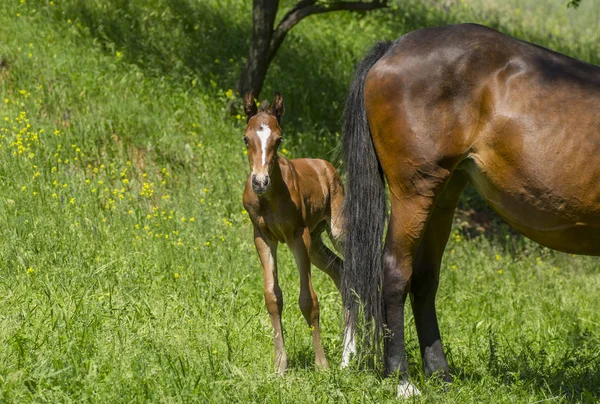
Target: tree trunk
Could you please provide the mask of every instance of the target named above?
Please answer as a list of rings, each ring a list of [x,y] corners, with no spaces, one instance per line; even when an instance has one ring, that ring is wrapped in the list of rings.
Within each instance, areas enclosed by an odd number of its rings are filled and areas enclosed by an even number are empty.
[[[251,91],[255,98],[259,97],[269,66],[288,32],[304,18],[310,15],[343,10],[363,12],[387,7],[388,0],[357,1],[337,1],[322,3],[318,3],[318,0],[300,0],[283,18],[274,30],[274,24],[280,0],[253,0],[253,30],[251,47],[247,61],[242,71],[235,90],[242,98]],[[233,100],[229,100],[228,113],[232,113]]]
[[[251,47],[248,58],[236,87],[236,90],[243,98],[248,91],[253,93],[255,97],[259,97],[270,62],[269,52],[273,33],[274,23],[279,4],[279,0],[253,0],[253,30]]]

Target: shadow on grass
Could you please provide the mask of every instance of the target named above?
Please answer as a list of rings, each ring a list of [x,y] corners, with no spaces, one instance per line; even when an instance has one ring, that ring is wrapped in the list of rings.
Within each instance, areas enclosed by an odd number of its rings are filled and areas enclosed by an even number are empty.
[[[203,93],[215,96],[221,91],[234,88],[249,48],[251,35],[251,15],[249,11],[229,10],[201,2],[186,0],[155,0],[152,5],[145,8],[127,0],[99,3],[70,0],[63,7],[57,18],[67,16],[80,24],[100,45],[106,53],[114,55],[118,52],[123,61],[134,64],[147,74],[182,83],[197,83]],[[319,67],[333,64],[335,56],[331,50],[316,48],[311,41],[294,41],[291,34],[278,53],[268,77],[272,78],[260,98],[271,98],[274,89],[282,92],[288,106],[284,124],[288,133],[301,132],[313,133],[315,127],[323,128],[314,135],[304,139],[291,139],[291,143],[308,155],[323,155],[321,143],[315,148],[315,139],[339,130],[339,119],[347,85],[334,70],[323,69]],[[333,149],[338,139],[332,138],[326,142],[329,149]],[[324,75],[316,75],[313,71],[321,71]],[[334,48],[335,44],[320,44]]]
[[[499,343],[499,339],[492,331],[488,337],[489,345],[489,354],[488,367],[489,373],[498,379],[504,385],[525,384],[530,388],[554,398],[562,397],[571,402],[598,403],[600,400],[600,340],[590,331],[576,324],[567,336],[559,341],[551,341],[553,346],[559,345],[558,352],[549,353],[539,341],[523,340],[518,342],[505,340]],[[478,373],[472,373],[453,366],[452,372],[461,378],[477,382],[482,380],[484,376]]]
[[[315,364],[315,358],[314,351],[312,347],[308,349],[296,349],[288,351],[288,368],[296,370],[309,370],[316,369]]]
[[[72,1],[65,6],[65,13],[87,28],[92,37],[97,39],[106,52],[122,51],[124,60],[152,74],[166,76],[175,80],[188,79],[192,76],[196,77],[200,84],[209,88],[232,79],[233,75],[232,68],[227,64],[232,57],[238,60],[247,47],[248,31],[241,25],[232,23],[225,14],[202,2],[191,2],[184,0],[158,0],[154,6],[143,8],[128,0],[117,0],[104,4],[96,4],[89,2]]]

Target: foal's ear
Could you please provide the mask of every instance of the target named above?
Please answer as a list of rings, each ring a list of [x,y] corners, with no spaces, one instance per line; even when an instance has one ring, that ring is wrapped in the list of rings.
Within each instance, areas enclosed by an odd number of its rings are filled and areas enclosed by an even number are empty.
[[[247,121],[253,116],[257,114],[258,110],[254,97],[252,92],[250,92],[245,95],[244,104],[244,111],[246,115],[247,119]]]
[[[280,93],[276,91],[275,93],[273,102],[270,108],[271,112],[276,118],[279,123],[280,121],[285,109],[284,108],[283,98]]]

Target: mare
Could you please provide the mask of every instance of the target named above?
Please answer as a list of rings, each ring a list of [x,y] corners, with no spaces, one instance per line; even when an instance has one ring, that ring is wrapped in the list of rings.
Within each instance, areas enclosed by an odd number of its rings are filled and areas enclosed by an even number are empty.
[[[246,95],[244,105],[247,121],[244,137],[251,172],[246,183],[243,196],[243,204],[254,224],[254,243],[263,267],[264,295],[266,305],[274,331],[275,370],[282,375],[287,368],[287,356],[285,351],[281,317],[283,302],[282,293],[278,283],[277,250],[279,242],[287,244],[293,253],[300,275],[300,287],[299,306],[311,330],[315,353],[315,363],[318,368],[327,368],[328,364],[321,342],[319,324],[319,303],[311,282],[311,263],[329,275],[339,289],[343,262],[337,255],[325,246],[321,238],[321,233],[326,230],[337,249],[341,241],[342,231],[341,211],[344,194],[343,184],[334,167],[327,161],[316,159],[287,159],[277,153],[282,137],[280,122],[284,109],[283,99],[279,93],[275,93],[274,101],[270,107],[262,106],[260,112],[251,93]]]
[[[389,331],[383,342],[384,373],[399,372],[398,395],[405,396],[419,394],[418,389],[409,381],[404,339],[404,308],[406,297],[410,294],[425,375],[437,374],[446,381],[452,380],[442,347],[435,306],[441,260],[451,229],[453,214],[462,190],[468,182],[507,223],[527,237],[549,248],[574,254],[600,255],[600,68],[479,25],[466,24],[414,30],[392,42],[382,42],[375,45],[357,68],[347,101],[344,120],[343,156],[348,175],[344,213],[345,227],[344,275],[342,281],[343,299],[355,320],[358,304],[352,297],[355,292],[363,302],[366,318],[377,331],[356,340],[378,350],[385,325]],[[385,242],[382,241],[386,212],[385,180],[389,187],[391,210]]]

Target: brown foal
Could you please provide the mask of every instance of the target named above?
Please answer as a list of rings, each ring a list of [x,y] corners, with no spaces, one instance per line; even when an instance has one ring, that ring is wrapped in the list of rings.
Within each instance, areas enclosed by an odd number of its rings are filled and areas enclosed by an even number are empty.
[[[263,269],[265,301],[274,331],[275,370],[282,375],[287,368],[287,356],[285,351],[281,317],[283,302],[282,293],[278,283],[277,260],[277,248],[279,243],[287,243],[293,254],[300,273],[300,287],[299,306],[312,332],[316,367],[327,368],[328,364],[321,342],[319,326],[319,309],[318,300],[311,282],[311,263],[329,275],[339,289],[343,261],[322,243],[321,232],[326,229],[337,250],[342,236],[342,222],[340,214],[344,194],[342,182],[333,166],[327,161],[316,159],[299,159],[289,160],[276,153],[283,136],[279,121],[284,111],[283,99],[279,93],[275,93],[274,101],[270,108],[262,107],[259,111],[251,93],[245,96],[245,110],[247,121],[244,137],[248,153],[248,159],[251,171],[244,190],[243,203],[254,225],[254,241]]]

